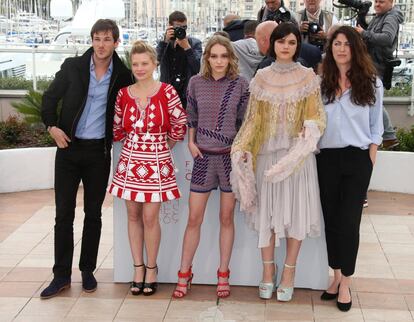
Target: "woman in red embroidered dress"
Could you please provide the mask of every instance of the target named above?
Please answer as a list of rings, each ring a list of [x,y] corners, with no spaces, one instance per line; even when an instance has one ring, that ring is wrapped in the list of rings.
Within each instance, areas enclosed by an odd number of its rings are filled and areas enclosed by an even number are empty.
[[[123,141],[123,146],[117,167],[111,184],[108,189],[110,193],[125,200],[128,214],[128,232],[131,251],[134,260],[135,274],[130,290],[133,295],[153,295],[157,288],[157,267],[156,262],[161,236],[161,231],[159,221],[159,213],[161,202],[180,198],[180,193],[176,183],[175,170],[170,149],[179,141],[183,140],[186,130],[186,114],[182,107],[178,94],[171,85],[154,80],[153,73],[157,66],[156,52],[151,46],[141,41],[136,41],[130,53],[132,71],[137,82],[131,86],[123,88],[119,91],[115,107],[114,126],[114,141]],[[144,265],[143,251],[145,243],[148,264]]]

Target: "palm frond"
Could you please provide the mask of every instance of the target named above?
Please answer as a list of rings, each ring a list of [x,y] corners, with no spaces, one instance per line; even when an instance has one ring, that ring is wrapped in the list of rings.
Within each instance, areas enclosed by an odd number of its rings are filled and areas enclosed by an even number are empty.
[[[30,90],[24,97],[21,101],[17,102],[12,102],[11,104],[17,111],[23,115],[25,121],[30,124],[37,123],[41,122],[41,107],[42,97],[43,93],[32,90]]]

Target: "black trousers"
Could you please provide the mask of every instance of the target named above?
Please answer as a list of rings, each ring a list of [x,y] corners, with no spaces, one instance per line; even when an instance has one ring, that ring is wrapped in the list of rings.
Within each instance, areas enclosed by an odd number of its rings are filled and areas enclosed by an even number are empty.
[[[101,219],[102,214],[101,209],[105,196],[110,169],[110,154],[105,152],[104,144],[103,140],[79,140],[72,143],[65,149],[57,149],[55,164],[55,192],[56,214],[54,231],[55,239],[55,263],[53,269],[54,277],[71,277],[74,245],[73,234],[73,225],[75,213],[77,192],[81,179],[84,187],[84,211],[85,215],[83,229],[81,251],[79,265],[80,271],[95,271],[102,224]]]
[[[329,266],[333,269],[341,269],[343,276],[350,276],[354,273],[359,244],[359,233],[363,204],[371,176],[373,166],[369,156],[369,151],[353,147],[335,149],[321,149],[321,153],[316,156],[322,208],[324,217]]]

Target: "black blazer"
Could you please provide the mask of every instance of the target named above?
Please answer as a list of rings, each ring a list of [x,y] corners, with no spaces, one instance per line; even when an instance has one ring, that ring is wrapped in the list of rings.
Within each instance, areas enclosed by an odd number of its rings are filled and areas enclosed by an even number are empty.
[[[46,126],[57,126],[64,131],[67,136],[73,141],[75,138],[76,128],[85,106],[88,94],[90,74],[90,60],[94,49],[91,46],[81,57],[73,57],[65,59],[60,70],[56,73],[55,78],[43,95],[41,112],[42,120]],[[106,111],[105,143],[109,151],[112,145],[113,129],[114,107],[117,94],[120,89],[135,82],[131,72],[122,62],[116,52],[113,53],[113,69],[108,92],[108,97]],[[62,98],[62,107],[59,117],[57,112],[58,104]]]

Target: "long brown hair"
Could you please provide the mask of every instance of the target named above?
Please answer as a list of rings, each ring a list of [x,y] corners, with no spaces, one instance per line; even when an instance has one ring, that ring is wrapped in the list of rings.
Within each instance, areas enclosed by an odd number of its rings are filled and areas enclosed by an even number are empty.
[[[238,64],[238,59],[235,53],[232,45],[230,40],[223,36],[219,35],[215,35],[210,38],[207,44],[205,50],[203,54],[201,71],[201,75],[205,78],[210,78],[212,75],[212,70],[210,64],[208,60],[210,57],[212,47],[217,44],[221,45],[225,47],[229,56],[229,63],[228,68],[226,74],[230,79],[235,79],[239,75]]]
[[[351,85],[351,100],[354,104],[362,106],[375,104],[375,96],[376,70],[362,38],[354,28],[347,26],[340,26],[333,34],[329,41],[326,52],[326,55],[323,61],[321,91],[327,104],[334,101],[337,92],[340,88],[339,82],[340,74],[339,70],[333,56],[332,49],[332,45],[339,34],[343,34],[347,39],[350,45],[351,55],[351,66],[346,75]]]

